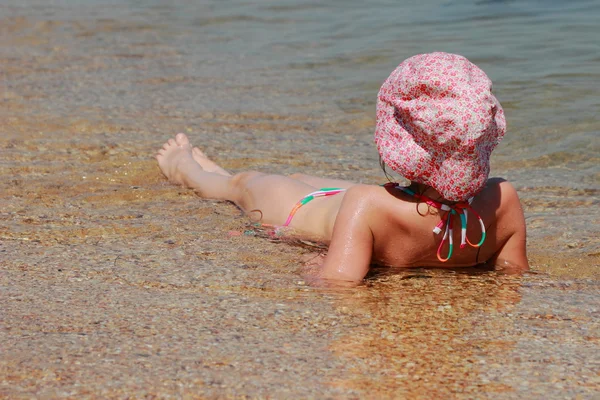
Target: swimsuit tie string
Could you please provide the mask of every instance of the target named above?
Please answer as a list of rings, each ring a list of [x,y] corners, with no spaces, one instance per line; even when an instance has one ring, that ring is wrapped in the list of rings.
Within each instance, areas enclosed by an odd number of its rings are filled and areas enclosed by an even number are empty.
[[[317,197],[322,197],[331,196],[347,190],[342,188],[322,188],[314,192],[310,193],[304,197],[294,206],[289,215],[286,221],[282,226],[285,227],[289,226],[295,214],[300,208],[316,198]]]
[[[444,229],[444,234],[437,250],[437,258],[442,262],[446,262],[451,258],[453,251],[453,216],[459,215],[461,225],[461,238],[460,249],[465,248],[467,244],[473,247],[478,248],[484,243],[486,236],[485,224],[480,216],[471,206],[474,197],[469,198],[468,201],[449,205],[438,202],[426,196],[416,193],[408,188],[394,183],[383,185],[389,187],[394,187],[399,189],[419,200],[433,207],[445,212],[440,221],[433,229],[433,234],[440,234]],[[470,212],[478,219],[481,231],[481,240],[477,243],[472,243],[469,239],[467,234],[468,212]],[[448,252],[445,258],[440,255],[443,247],[446,242],[448,242]]]

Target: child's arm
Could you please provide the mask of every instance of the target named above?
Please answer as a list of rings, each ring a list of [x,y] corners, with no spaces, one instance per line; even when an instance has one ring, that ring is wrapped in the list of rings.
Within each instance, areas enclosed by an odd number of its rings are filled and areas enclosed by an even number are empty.
[[[373,244],[373,236],[368,223],[370,210],[369,196],[363,193],[365,187],[357,186],[349,189],[345,194],[337,216],[328,253],[319,276],[323,279],[327,279],[356,282],[362,280],[368,272],[371,261]]]
[[[517,192],[509,182],[505,181],[500,183],[501,209],[502,210],[496,223],[499,224],[501,229],[507,229],[510,233],[509,239],[494,256],[491,261],[497,265],[511,271],[524,271],[529,269],[529,266],[526,251],[526,225],[522,208]]]

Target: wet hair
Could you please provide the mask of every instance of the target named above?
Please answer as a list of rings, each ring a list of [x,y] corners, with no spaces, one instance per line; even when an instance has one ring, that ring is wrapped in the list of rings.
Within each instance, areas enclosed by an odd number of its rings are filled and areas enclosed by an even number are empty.
[[[379,157],[379,163],[382,170],[388,181],[389,183],[394,182],[393,178],[388,172],[386,168],[387,167],[380,154]]]

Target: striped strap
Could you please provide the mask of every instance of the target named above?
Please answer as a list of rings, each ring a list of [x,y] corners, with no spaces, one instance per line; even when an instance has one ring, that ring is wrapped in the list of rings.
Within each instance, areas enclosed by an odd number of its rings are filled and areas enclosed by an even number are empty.
[[[283,226],[287,227],[291,222],[295,214],[300,208],[308,203],[317,197],[322,197],[331,196],[347,190],[342,188],[322,188],[318,190],[307,195],[300,200],[292,209],[286,221]]]
[[[479,247],[484,243],[486,236],[485,224],[479,214],[471,207],[472,197],[465,202],[461,202],[453,205],[447,205],[433,200],[426,196],[416,193],[408,188],[394,183],[394,187],[399,189],[419,200],[433,207],[446,212],[442,217],[439,223],[434,227],[433,232],[439,235],[444,229],[444,234],[437,250],[437,258],[442,262],[446,262],[451,258],[453,251],[453,216],[459,215],[461,224],[461,238],[460,249],[464,248],[467,244],[473,247]],[[475,244],[470,241],[467,234],[467,228],[468,216],[467,212],[471,212],[478,220],[481,228],[481,238],[479,242]],[[445,242],[448,242],[448,252],[445,258],[440,255]]]

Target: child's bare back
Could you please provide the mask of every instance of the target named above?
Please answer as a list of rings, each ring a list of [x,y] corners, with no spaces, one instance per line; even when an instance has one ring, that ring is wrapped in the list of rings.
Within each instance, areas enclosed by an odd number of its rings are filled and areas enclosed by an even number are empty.
[[[485,223],[486,236],[483,244],[479,247],[468,245],[460,249],[454,248],[452,257],[443,263],[438,257],[441,235],[433,234],[434,227],[440,222],[443,213],[398,189],[363,185],[353,187],[346,193],[338,215],[331,243],[322,274],[324,278],[356,280],[365,276],[371,262],[385,266],[408,267],[426,266],[437,267],[465,267],[490,262],[516,269],[527,269],[525,223],[520,203],[516,192],[510,183],[498,178],[489,180],[484,188],[474,199],[471,205]],[[466,223],[470,241],[476,243],[480,241],[482,233],[477,219],[471,217]],[[448,254],[449,248],[448,243],[440,249],[443,258]],[[460,231],[453,231],[455,243],[460,242]],[[431,196],[431,189],[426,193]]]
[[[490,90],[492,84],[482,71],[462,57],[443,53],[414,56],[401,64],[384,84],[379,94],[376,141],[382,162],[413,182],[407,187],[391,184],[383,186],[359,185],[349,182],[297,174],[289,176],[273,175],[250,171],[233,175],[209,159],[197,148],[192,148],[187,137],[181,134],[165,143],[157,156],[161,170],[170,181],[193,189],[202,197],[232,201],[252,218],[266,224],[291,227],[299,234],[329,242],[330,248],[318,275],[325,279],[359,281],[366,275],[372,263],[400,267],[430,266],[435,267],[464,267],[490,262],[509,266],[513,269],[527,270],[525,221],[517,193],[509,183],[499,178],[487,179],[490,153],[504,134],[505,125],[502,109]]]

